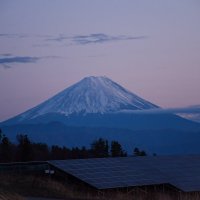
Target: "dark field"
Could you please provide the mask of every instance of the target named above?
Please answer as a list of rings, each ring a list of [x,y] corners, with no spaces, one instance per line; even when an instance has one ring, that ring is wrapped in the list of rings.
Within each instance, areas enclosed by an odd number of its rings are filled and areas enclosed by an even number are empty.
[[[21,200],[32,199],[27,197],[42,198],[58,199],[75,200],[89,200],[94,199],[117,200],[170,200],[200,200],[200,192],[192,193],[182,193],[174,191],[167,190],[165,192],[158,188],[156,189],[152,189],[153,187],[144,191],[142,188],[135,188],[124,190],[109,190],[102,192],[86,187],[81,187],[80,185],[72,184],[66,183],[68,182],[59,181],[49,177],[36,176],[30,175],[22,175],[0,174],[0,200]]]

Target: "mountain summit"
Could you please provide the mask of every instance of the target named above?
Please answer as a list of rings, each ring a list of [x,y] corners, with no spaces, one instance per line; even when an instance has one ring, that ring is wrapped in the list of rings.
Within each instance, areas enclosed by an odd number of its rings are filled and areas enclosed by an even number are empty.
[[[132,153],[133,149],[137,147],[147,150],[152,153],[155,152],[160,154],[189,153],[200,153],[199,141],[200,137],[199,133],[200,125],[172,114],[152,113],[146,114],[143,112],[126,112],[128,111],[158,108],[157,106],[145,100],[130,92],[118,84],[105,77],[86,77],[79,82],[66,89],[39,105],[23,113],[0,124],[3,131],[11,140],[16,141],[16,136],[20,133],[26,133],[33,141],[40,142],[45,142],[49,145],[58,145],[70,147],[76,147],[89,146],[92,142],[98,138],[119,141],[125,148],[127,152]]]
[[[77,83],[57,94],[48,100],[37,106],[31,109],[20,115],[21,119],[33,119],[40,116],[51,113],[61,114],[67,116],[74,114],[78,114],[101,113],[99,114],[111,113],[126,110],[139,110],[157,108],[157,106],[145,100],[130,92],[121,86],[110,79],[106,77],[97,77],[91,76],[83,79]]]

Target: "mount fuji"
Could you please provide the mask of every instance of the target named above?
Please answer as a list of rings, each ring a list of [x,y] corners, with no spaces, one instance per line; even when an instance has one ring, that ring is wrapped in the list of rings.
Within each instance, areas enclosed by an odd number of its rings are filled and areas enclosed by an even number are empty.
[[[88,145],[95,139],[102,137],[111,140],[117,140],[123,144],[128,152],[128,148],[136,145],[152,152],[161,153],[187,153],[200,152],[200,148],[197,148],[195,144],[200,140],[200,124],[182,118],[173,114],[164,114],[154,113],[146,114],[140,111],[156,109],[160,107],[145,100],[133,93],[127,90],[115,82],[106,77],[96,77],[93,76],[85,78],[35,107],[19,115],[1,123],[0,125],[5,134],[14,140],[17,134],[22,133],[26,133],[35,141],[45,142],[49,144],[54,144],[71,146],[77,146]],[[182,150],[182,146],[186,145],[193,148]],[[172,152],[168,152],[169,146]]]
[[[54,96],[48,100],[41,104],[16,117],[12,122],[19,123],[27,121],[32,121],[45,115],[50,114],[54,114],[66,116],[68,117],[74,115],[100,114],[105,114],[118,112],[126,110],[138,110],[158,108],[157,106],[145,100],[130,92],[121,86],[106,77],[95,77],[87,77],[83,79],[79,82],[75,84]]]

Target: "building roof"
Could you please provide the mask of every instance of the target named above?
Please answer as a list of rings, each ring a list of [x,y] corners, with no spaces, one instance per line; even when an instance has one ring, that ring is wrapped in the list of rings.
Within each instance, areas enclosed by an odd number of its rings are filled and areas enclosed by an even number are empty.
[[[187,156],[161,156],[129,157],[107,158],[84,159],[68,160],[62,160],[48,161],[48,163],[64,172],[73,176],[77,178],[98,189],[120,188],[124,187],[139,186],[151,185],[164,184],[170,184],[179,189],[186,192],[200,191],[200,155],[189,155]]]

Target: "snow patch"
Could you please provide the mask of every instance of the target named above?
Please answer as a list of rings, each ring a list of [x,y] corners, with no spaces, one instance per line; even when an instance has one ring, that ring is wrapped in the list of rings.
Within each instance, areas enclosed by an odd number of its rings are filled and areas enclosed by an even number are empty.
[[[54,113],[63,114],[67,116],[76,113],[76,114],[80,113],[84,114],[91,113],[107,113],[118,112],[124,110],[138,110],[158,108],[157,106],[147,101],[132,93],[110,79],[106,77],[97,77],[91,76],[83,79],[79,82],[75,84],[54,96],[36,107],[29,110],[21,115],[21,119],[32,119],[42,115],[50,113]]]

